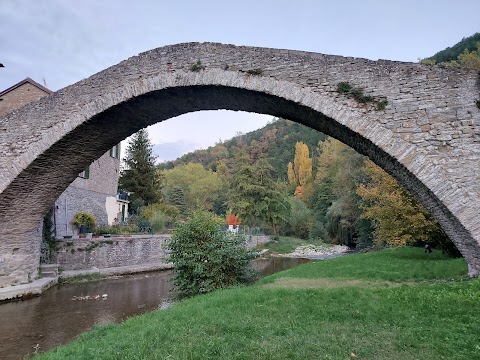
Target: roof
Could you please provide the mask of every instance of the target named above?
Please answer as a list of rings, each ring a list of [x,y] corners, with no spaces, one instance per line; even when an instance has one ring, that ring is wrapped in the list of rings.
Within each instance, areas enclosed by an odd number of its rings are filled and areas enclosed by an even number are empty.
[[[53,93],[53,91],[52,91],[38,83],[31,79],[32,78],[27,77],[27,78],[12,86],[0,92],[0,96],[1,96],[27,83],[29,83],[32,85],[49,94]]]

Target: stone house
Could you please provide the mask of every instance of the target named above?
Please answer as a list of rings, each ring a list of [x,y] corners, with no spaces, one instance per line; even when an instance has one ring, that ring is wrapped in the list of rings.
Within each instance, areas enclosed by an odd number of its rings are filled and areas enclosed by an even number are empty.
[[[53,222],[55,227],[55,237],[72,236],[78,235],[78,230],[72,224],[72,220],[75,214],[80,211],[85,211],[95,215],[98,225],[108,225],[124,221],[128,213],[128,199],[123,195],[117,195],[117,190],[120,166],[120,144],[118,144],[87,167],[60,196],[55,202],[52,209]],[[29,103],[51,94],[50,90],[29,78],[26,79],[0,92],[0,116],[15,110]]]

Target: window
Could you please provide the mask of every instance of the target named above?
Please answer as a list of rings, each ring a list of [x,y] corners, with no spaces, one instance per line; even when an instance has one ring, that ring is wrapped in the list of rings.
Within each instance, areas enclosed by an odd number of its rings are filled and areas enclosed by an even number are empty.
[[[78,177],[84,178],[85,179],[89,179],[89,171],[90,173],[89,165],[80,173],[79,173]]]
[[[120,143],[114,146],[114,147],[110,149],[110,156],[117,159],[120,159]]]

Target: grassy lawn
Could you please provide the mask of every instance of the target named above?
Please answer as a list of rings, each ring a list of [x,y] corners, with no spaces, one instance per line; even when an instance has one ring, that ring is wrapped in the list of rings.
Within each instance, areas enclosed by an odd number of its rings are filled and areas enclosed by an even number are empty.
[[[466,279],[466,263],[461,259],[448,259],[438,253],[424,254],[422,249],[405,248],[342,257],[308,264],[264,278],[255,286],[218,291],[183,301],[168,309],[155,311],[129,320],[121,324],[113,324],[97,328],[80,336],[75,342],[41,355],[37,359],[352,359],[480,359],[480,279]]]

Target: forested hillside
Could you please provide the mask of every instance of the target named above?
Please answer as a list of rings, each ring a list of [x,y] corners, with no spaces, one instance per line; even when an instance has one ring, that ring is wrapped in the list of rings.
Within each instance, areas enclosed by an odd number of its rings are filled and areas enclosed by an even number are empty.
[[[410,244],[424,241],[441,247],[451,254],[458,254],[438,225],[425,209],[392,178],[363,156],[336,140],[302,125],[283,119],[276,119],[263,128],[246,134],[242,134],[207,149],[193,152],[159,167],[163,183],[164,205],[151,205],[148,211],[165,211],[165,206],[173,206],[182,217],[197,209],[209,210],[221,216],[232,214],[238,216],[242,225],[252,228],[261,228],[265,232],[353,246],[368,246],[374,243],[397,245]]]
[[[287,180],[287,174],[286,164],[293,159],[296,142],[303,141],[309,148],[313,156],[318,155],[318,146],[319,142],[325,139],[325,135],[297,123],[283,119],[276,118],[264,127],[255,131],[244,134],[240,134],[229,140],[217,144],[207,149],[194,151],[183,156],[175,160],[160,164],[158,168],[162,170],[173,168],[181,164],[186,164],[190,162],[202,164],[206,169],[216,170],[219,161],[233,158],[238,151],[245,151],[253,164],[260,155],[265,155],[272,168],[272,176],[276,179]]]
[[[480,33],[475,33],[474,35],[464,38],[459,42],[453,46],[438,52],[434,55],[424,60],[431,60],[437,63],[445,63],[450,62],[454,60],[458,60],[459,56],[466,51],[471,52],[477,50],[477,44],[480,43]]]

